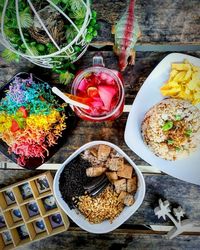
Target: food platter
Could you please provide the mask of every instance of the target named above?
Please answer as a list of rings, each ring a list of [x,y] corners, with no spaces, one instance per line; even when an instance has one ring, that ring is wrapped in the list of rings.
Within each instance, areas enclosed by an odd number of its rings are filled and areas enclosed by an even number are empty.
[[[22,167],[26,168],[27,169],[34,169],[38,167],[51,158],[60,148],[65,142],[66,144],[66,139],[68,136],[71,130],[75,125],[77,121],[77,119],[69,106],[65,106],[64,112],[66,116],[65,123],[66,123],[66,127],[62,132],[61,136],[58,138],[57,143],[52,146],[48,148],[48,155],[46,152],[44,160],[40,157],[31,157],[27,159],[26,163]],[[0,100],[5,97],[5,91],[8,90],[11,83],[16,77],[18,77],[22,79],[26,79],[31,76],[29,75],[31,74],[27,73],[22,72],[17,74],[5,85],[0,89]],[[1,138],[0,141],[0,151],[11,160],[16,163],[17,163],[17,156],[14,152],[10,153],[8,151],[9,147],[6,142],[4,142]],[[33,75],[32,74],[32,78],[37,84],[44,83],[46,83],[44,81],[40,79]],[[63,103],[56,95],[55,98],[59,105]],[[49,83],[47,84],[51,86]]]
[[[169,77],[171,67],[171,63],[177,62],[181,62],[186,59],[196,66],[200,66],[200,59],[185,54],[175,53],[171,53],[162,60],[151,73],[145,81],[143,85],[137,95],[132,106],[127,122],[125,132],[125,141],[129,148],[148,163],[166,173],[179,179],[195,184],[200,185],[200,169],[199,165],[200,157],[200,148],[196,149],[198,150],[187,157],[179,160],[171,161],[165,160],[158,157],[151,152],[144,142],[141,133],[141,124],[147,111],[154,105],[158,103],[164,99],[164,98],[160,92],[160,88],[163,84]],[[196,107],[200,108],[199,106]]]

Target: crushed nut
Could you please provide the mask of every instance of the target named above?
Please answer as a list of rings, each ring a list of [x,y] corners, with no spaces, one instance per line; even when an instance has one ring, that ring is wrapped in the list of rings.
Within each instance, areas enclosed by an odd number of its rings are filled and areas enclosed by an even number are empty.
[[[109,220],[112,224],[112,222],[122,211],[124,207],[124,203],[123,205],[118,199],[118,195],[114,190],[110,184],[105,190],[96,197],[92,197],[88,195],[84,196],[80,196],[77,204],[78,208],[90,223],[100,223],[105,220]]]

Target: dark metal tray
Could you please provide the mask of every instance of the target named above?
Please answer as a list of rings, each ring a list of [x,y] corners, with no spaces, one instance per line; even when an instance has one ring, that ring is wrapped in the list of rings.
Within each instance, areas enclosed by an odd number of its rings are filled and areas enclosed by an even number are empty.
[[[48,148],[49,153],[48,157],[46,154],[44,161],[41,160],[43,159],[38,157],[30,158],[26,161],[26,165],[21,167],[28,169],[35,169],[47,161],[65,144],[67,140],[67,138],[70,134],[71,130],[76,126],[78,118],[76,117],[74,113],[68,105],[65,109],[66,117],[67,117],[66,121],[66,125],[67,125],[66,129],[62,131],[62,136],[57,140],[57,144],[53,146]],[[4,96],[5,98],[5,92],[9,87],[10,83],[14,80],[15,77],[19,77],[23,79],[27,79],[30,75],[30,73],[27,73],[21,72],[12,77],[10,81],[2,87],[0,89],[0,101]],[[0,151],[11,160],[16,163],[17,163],[17,155],[13,153],[9,154],[8,149],[9,148],[7,144],[1,139],[0,140]],[[32,73],[32,77],[38,84],[41,82],[46,82],[33,75]],[[63,103],[61,99],[59,97],[55,97],[58,101],[59,103]],[[48,84],[51,86],[50,82]]]

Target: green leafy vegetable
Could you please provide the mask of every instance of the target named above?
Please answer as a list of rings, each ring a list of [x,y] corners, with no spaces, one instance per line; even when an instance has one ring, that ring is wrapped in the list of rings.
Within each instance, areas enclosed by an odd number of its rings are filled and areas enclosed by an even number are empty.
[[[192,135],[192,131],[193,130],[189,129],[185,131],[185,135],[188,137],[190,137]]]
[[[174,144],[174,140],[170,139],[168,139],[167,142],[168,145],[173,145]]]
[[[182,119],[181,116],[182,115],[176,115],[175,118],[176,121],[180,121]]]
[[[171,129],[173,126],[173,122],[171,121],[167,121],[162,127],[163,132],[164,131],[167,131]]]

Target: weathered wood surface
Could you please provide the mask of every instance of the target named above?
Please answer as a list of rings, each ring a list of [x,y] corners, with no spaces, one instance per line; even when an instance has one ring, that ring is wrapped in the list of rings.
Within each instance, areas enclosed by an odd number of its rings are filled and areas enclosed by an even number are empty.
[[[112,233],[100,235],[92,235],[91,233],[79,232],[65,232],[37,242],[18,248],[20,250],[33,250],[55,250],[53,249],[67,250],[125,250],[123,249],[130,250],[158,250],[162,249],[167,250],[199,250],[200,240],[200,236],[190,235],[191,236],[183,235],[179,236],[172,240],[168,240],[165,235],[155,234],[142,234],[141,232],[131,233],[130,234],[128,230],[123,233]]]
[[[160,198],[169,200],[171,204],[175,207],[179,205],[183,207],[188,217],[193,220],[200,224],[200,201],[200,186],[194,185],[177,179],[167,175],[151,175],[145,174],[146,194],[143,202],[141,206],[136,213],[127,220],[120,228],[124,229],[128,228],[133,230],[134,225],[160,225],[172,225],[171,221],[165,221],[162,219],[158,219],[154,214],[154,209],[158,204],[158,199]],[[15,182],[23,180],[27,178],[41,173],[41,171],[15,170],[0,170],[0,189]],[[56,171],[50,171],[54,175]],[[71,224],[74,225],[74,223]]]
[[[162,249],[199,249],[200,243],[200,236],[194,233],[180,236],[172,240],[167,240],[164,233],[153,233],[149,230],[143,231],[135,230],[138,224],[155,225],[172,225],[170,221],[159,220],[152,211],[157,204],[158,198],[162,197],[169,200],[173,204],[181,205],[185,210],[189,218],[193,219],[200,223],[200,187],[176,179],[166,175],[151,175],[145,174],[146,190],[145,198],[143,203],[136,213],[132,216],[118,229],[111,233],[102,235],[93,235],[80,229],[72,222],[69,231],[31,244],[19,249],[33,250],[56,249],[87,249],[91,250],[96,249]],[[136,0],[136,13],[142,32],[142,36],[137,44],[146,46],[155,45],[155,46],[176,44],[191,45],[199,45],[200,25],[200,14],[199,10],[200,4],[199,0],[185,1],[187,0],[175,1],[171,0],[163,1],[154,0],[150,1]],[[147,165],[147,163],[142,160],[127,147],[124,141],[124,130],[128,114],[124,113],[119,119],[113,122],[96,123],[92,123],[79,120],[78,124],[66,140],[66,144],[52,157],[49,163],[61,163],[80,146],[92,140],[107,140],[116,144],[120,147],[134,160],[136,164]],[[111,27],[122,14],[126,7],[126,1],[112,0],[94,0],[94,7],[97,11],[101,27],[98,38],[94,41],[93,45],[97,46],[108,45],[112,46],[106,48],[111,51],[101,51],[107,67],[117,69],[118,58],[112,53],[113,35],[110,34]],[[132,104],[137,93],[146,78],[152,70],[168,53],[158,52],[137,52],[136,59],[136,65],[133,67],[128,67],[124,74],[126,98],[126,104]],[[9,64],[5,62],[0,57],[0,85],[8,81],[14,74],[22,71],[33,72],[42,79],[56,83],[57,81],[51,71],[35,66],[26,60],[22,60],[20,64]],[[40,173],[42,171],[14,170],[0,170],[0,188]],[[97,51],[91,46],[89,50],[78,63],[78,68],[85,68],[92,64],[92,57]],[[189,54],[200,57],[200,52],[189,52]],[[0,153],[0,161],[7,161],[7,159]],[[70,86],[65,89],[69,90]],[[187,47],[189,51],[191,47]]]
[[[164,43],[187,44],[199,44],[200,26],[200,0],[189,0],[191,1],[183,0],[177,1],[171,0],[162,1],[156,0],[149,1],[143,0],[137,0],[135,7],[135,14],[138,19],[139,24],[142,32],[142,37],[138,41],[139,44],[154,44],[156,45]],[[112,44],[113,40],[113,37],[111,33],[111,27],[118,19],[123,13],[127,5],[127,1],[113,0],[100,0],[94,0],[93,3],[94,9],[97,10],[99,20],[101,24],[101,30],[97,39],[96,44]]]

